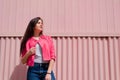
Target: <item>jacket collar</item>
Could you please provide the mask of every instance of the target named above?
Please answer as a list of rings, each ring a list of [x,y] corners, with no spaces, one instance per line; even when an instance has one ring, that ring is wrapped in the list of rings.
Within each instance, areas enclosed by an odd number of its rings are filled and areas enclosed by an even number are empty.
[[[41,37],[42,40],[43,39],[47,38],[46,37],[45,35],[41,35],[40,37],[39,35],[39,41]],[[31,37],[32,40],[36,41],[38,40],[34,39],[34,37]]]

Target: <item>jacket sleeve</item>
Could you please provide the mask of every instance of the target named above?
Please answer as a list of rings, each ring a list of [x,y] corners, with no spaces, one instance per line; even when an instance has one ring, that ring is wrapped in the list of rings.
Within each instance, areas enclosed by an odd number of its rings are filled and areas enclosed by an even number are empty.
[[[57,60],[56,59],[56,55],[54,45],[53,41],[51,37],[49,37],[50,43],[50,55],[51,59]]]

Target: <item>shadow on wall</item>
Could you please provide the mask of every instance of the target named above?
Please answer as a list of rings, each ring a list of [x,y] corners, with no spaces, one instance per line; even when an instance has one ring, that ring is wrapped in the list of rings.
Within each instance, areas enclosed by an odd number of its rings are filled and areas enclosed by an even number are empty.
[[[16,66],[12,74],[13,75],[11,75],[9,80],[28,80],[26,79],[27,73],[27,66],[22,64],[21,62],[20,64]]]

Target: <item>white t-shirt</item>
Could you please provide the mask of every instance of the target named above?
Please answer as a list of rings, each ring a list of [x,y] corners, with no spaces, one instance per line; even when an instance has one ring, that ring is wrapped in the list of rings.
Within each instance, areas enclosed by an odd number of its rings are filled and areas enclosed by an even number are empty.
[[[36,45],[36,52],[34,62],[37,63],[49,63],[45,61],[43,61],[42,52],[41,46],[40,46],[38,42]]]

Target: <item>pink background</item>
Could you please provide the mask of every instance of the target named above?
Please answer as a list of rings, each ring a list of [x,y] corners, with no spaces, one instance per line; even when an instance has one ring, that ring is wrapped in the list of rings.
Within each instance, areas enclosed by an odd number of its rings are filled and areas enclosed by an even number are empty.
[[[55,75],[57,79],[58,80],[120,80],[120,25],[120,0],[0,0],[0,65],[1,63],[0,70],[0,80],[26,80],[26,73],[27,67],[21,64],[19,58],[19,52],[20,42],[23,35],[25,31],[27,25],[31,18],[38,16],[40,16],[44,21],[44,33],[53,37],[53,39],[56,51],[57,58],[54,69]]]

